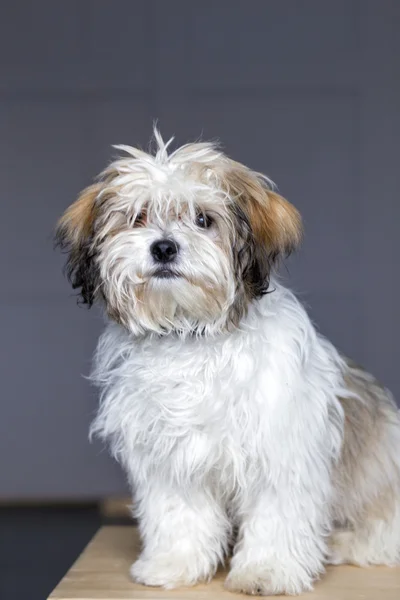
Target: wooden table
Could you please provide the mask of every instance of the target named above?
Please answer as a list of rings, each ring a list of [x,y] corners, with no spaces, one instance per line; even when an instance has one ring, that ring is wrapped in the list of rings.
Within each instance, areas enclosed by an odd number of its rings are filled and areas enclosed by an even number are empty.
[[[95,536],[50,596],[48,600],[166,600],[183,599],[203,600],[240,598],[244,600],[246,596],[232,594],[223,589],[224,574],[221,570],[210,584],[168,591],[143,586],[133,583],[129,576],[129,568],[139,550],[139,539],[137,530],[133,527],[103,527]],[[400,568],[393,569],[382,567],[364,569],[348,566],[329,567],[323,579],[315,585],[315,591],[304,595],[315,600],[400,600]]]

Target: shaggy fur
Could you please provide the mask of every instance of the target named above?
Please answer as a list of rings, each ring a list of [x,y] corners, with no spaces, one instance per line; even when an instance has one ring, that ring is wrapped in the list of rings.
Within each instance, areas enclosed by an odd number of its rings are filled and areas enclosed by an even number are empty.
[[[66,213],[59,223],[58,238],[69,254],[67,272],[85,303],[100,302],[111,319],[98,344],[92,377],[101,390],[100,408],[91,432],[108,441],[113,455],[123,465],[132,486],[144,546],[141,555],[132,567],[132,576],[143,584],[170,588],[209,580],[233,546],[227,589],[253,594],[297,594],[310,589],[328,562],[349,562],[359,565],[400,563],[400,416],[391,395],[368,374],[342,357],[328,341],[317,333],[299,301],[272,274],[277,260],[297,247],[301,236],[300,219],[296,209],[272,190],[270,180],[229,159],[211,144],[189,144],[168,155],[167,146],[156,131],[157,148],[154,155],[127,146],[119,147],[128,155],[113,162]],[[153,248],[161,241],[170,244],[170,256]]]

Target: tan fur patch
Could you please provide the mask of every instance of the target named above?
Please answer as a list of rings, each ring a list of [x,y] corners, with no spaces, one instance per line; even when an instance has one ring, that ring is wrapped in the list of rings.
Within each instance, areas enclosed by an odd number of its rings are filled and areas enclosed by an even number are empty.
[[[400,425],[399,413],[389,394],[374,378],[352,362],[348,361],[348,369],[345,375],[345,382],[348,389],[359,397],[339,398],[345,414],[344,437],[341,459],[335,473],[335,488],[337,499],[335,506],[335,518],[340,522],[349,522],[354,525],[368,518],[387,518],[394,509],[394,497],[400,490],[400,474],[396,454],[396,430],[398,440],[400,440],[398,429]]]
[[[96,183],[83,190],[76,201],[67,209],[59,221],[57,227],[70,244],[74,245],[78,245],[82,240],[88,236],[92,227],[95,216],[94,206],[95,201],[103,186],[103,183]]]
[[[229,192],[236,200],[249,219],[252,230],[257,242],[270,248],[274,254],[289,253],[299,245],[302,235],[301,217],[297,209],[280,195],[267,188],[261,175],[251,171],[239,163],[229,160],[231,167],[226,176],[226,183]]]

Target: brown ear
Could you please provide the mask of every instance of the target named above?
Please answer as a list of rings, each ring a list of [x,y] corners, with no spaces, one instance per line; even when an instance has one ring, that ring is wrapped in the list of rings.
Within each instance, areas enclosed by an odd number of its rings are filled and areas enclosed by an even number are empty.
[[[56,242],[68,255],[66,267],[67,275],[74,289],[80,289],[81,300],[91,307],[98,287],[98,271],[94,259],[93,251],[91,246],[94,220],[96,212],[95,207],[95,201],[102,188],[102,183],[95,183],[84,190],[78,198],[66,211],[57,224],[56,235]]]
[[[95,201],[102,188],[102,184],[96,183],[83,190],[76,201],[71,205],[67,209],[57,224],[56,236],[61,245],[67,244],[72,246],[76,246],[82,243],[90,234],[95,216],[95,211],[94,209]]]
[[[248,200],[247,206],[251,227],[258,242],[270,248],[273,255],[288,255],[297,248],[300,243],[302,235],[302,227],[300,215],[296,208],[281,196],[270,190],[263,190],[263,198],[252,198]]]
[[[299,245],[302,235],[302,227],[300,215],[296,208],[281,196],[269,189],[265,179],[259,174],[254,172],[234,162],[235,166],[228,176],[228,180],[231,196],[233,190],[236,201],[248,219],[256,243],[264,247],[271,256],[288,255]]]

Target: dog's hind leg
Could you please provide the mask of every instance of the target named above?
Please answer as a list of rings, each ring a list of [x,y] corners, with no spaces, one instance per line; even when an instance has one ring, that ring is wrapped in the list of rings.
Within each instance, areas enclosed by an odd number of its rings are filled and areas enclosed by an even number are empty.
[[[378,383],[373,377],[358,367],[351,364],[345,378],[349,391],[354,395],[340,399],[345,413],[345,423],[344,440],[341,458],[334,475],[335,498],[334,507],[334,520],[345,526],[346,530],[338,531],[332,535],[330,562],[337,564],[348,563],[359,565],[389,565],[400,564],[400,414],[389,392]]]
[[[395,566],[400,564],[400,498],[394,499],[393,506],[386,518],[367,517],[364,523],[357,524],[354,529],[338,531],[332,535],[330,548],[331,554],[329,562],[333,564],[339,564],[346,563],[360,566],[379,565]]]

